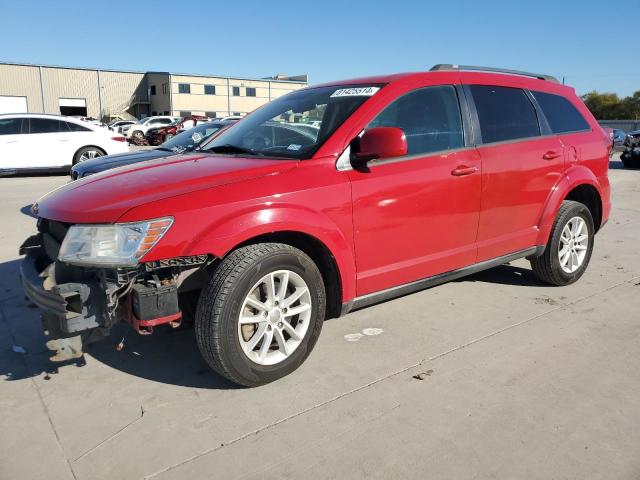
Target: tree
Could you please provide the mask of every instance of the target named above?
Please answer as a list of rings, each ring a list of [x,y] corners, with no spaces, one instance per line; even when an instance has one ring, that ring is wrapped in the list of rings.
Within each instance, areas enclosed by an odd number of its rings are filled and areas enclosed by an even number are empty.
[[[601,93],[594,91],[588,93],[582,96],[582,99],[593,114],[598,120],[622,120],[629,119],[636,120],[640,119],[640,90],[631,95],[621,100],[616,93]]]

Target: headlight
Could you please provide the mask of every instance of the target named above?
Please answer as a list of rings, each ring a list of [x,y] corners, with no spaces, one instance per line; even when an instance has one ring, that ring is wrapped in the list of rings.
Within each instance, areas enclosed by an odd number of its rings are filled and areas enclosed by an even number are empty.
[[[135,266],[142,257],[151,250],[169,229],[174,221],[172,217],[163,218],[140,222],[108,225],[75,225],[70,228],[61,246],[58,257],[60,261],[71,264],[105,266]]]

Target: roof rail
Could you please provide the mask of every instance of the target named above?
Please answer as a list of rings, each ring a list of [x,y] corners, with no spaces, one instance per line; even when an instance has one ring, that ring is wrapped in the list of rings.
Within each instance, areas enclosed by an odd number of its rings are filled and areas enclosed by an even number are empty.
[[[435,64],[429,71],[473,71],[497,73],[525,76],[531,77],[556,83],[559,83],[556,77],[548,75],[515,70],[489,67],[463,65],[447,64]]]

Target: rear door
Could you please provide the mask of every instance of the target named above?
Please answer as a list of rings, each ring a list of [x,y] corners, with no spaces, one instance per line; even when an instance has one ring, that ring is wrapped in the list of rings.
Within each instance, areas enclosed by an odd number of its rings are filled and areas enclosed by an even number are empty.
[[[538,232],[538,223],[545,203],[553,187],[558,181],[563,171],[564,149],[560,140],[549,132],[546,124],[539,119],[533,99],[527,91],[518,88],[488,85],[469,85],[465,87],[474,105],[480,132],[478,151],[482,160],[482,202],[478,232],[478,262],[520,251],[535,245]]]
[[[408,156],[370,161],[366,170],[348,172],[352,183],[354,230],[357,270],[357,295],[363,295],[456,269],[474,263],[476,256],[475,244],[480,203],[480,165],[477,151],[465,142],[458,90],[452,85],[435,85],[411,90],[392,101],[366,128],[388,126],[401,128],[406,135],[408,147]]]
[[[568,165],[581,161],[587,163],[601,161],[603,156],[607,156],[607,151],[600,136],[590,134],[592,130],[589,124],[575,106],[566,98],[560,95],[536,91],[530,92],[542,111],[552,133],[556,134],[565,147],[565,160]]]
[[[30,128],[25,140],[26,144],[25,150],[29,167],[38,168],[56,168],[71,165],[76,148],[72,137],[72,133],[67,125],[67,123],[56,118],[46,118],[32,117],[30,120]]]

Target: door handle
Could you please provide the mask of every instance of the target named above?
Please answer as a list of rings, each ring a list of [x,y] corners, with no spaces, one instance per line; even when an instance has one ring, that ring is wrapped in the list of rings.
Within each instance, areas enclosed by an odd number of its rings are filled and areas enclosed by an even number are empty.
[[[478,171],[478,169],[476,166],[472,166],[468,167],[463,165],[464,166],[459,166],[454,169],[451,171],[451,175],[456,176],[462,176],[472,174]]]
[[[554,151],[547,151],[547,152],[543,154],[542,158],[545,160],[552,160],[557,158],[561,156],[561,153]]]

